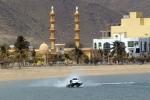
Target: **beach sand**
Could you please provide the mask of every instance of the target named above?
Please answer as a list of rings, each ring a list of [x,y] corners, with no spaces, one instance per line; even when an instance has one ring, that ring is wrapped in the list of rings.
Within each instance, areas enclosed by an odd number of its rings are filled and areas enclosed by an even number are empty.
[[[54,77],[64,77],[72,74],[87,75],[109,75],[126,74],[143,73],[150,73],[150,64],[146,64],[144,65],[108,65],[90,66],[58,66],[40,67],[26,67],[21,69],[17,68],[4,69],[0,69],[0,81],[18,80],[23,80],[38,79]]]

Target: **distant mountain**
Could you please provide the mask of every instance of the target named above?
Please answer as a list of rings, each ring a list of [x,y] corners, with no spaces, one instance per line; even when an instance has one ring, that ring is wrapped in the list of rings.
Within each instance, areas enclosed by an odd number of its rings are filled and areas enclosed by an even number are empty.
[[[57,43],[64,43],[68,44],[72,42],[73,42],[74,30],[73,32],[74,26],[74,15],[73,15],[75,8],[76,4],[79,8],[81,16],[81,40],[83,45],[87,47],[91,47],[92,45],[92,39],[100,37],[99,31],[108,29],[109,24],[114,23],[120,23],[120,19],[124,14],[128,14],[129,11],[139,11],[143,12],[145,16],[149,16],[150,18],[150,0],[0,0],[0,44],[5,44],[3,43],[11,44],[16,40],[17,35],[22,35],[26,37],[26,39],[30,41],[34,45],[37,47],[43,42],[47,42],[49,45],[49,16],[48,14],[52,5],[54,5],[55,10],[56,14],[56,29]]]

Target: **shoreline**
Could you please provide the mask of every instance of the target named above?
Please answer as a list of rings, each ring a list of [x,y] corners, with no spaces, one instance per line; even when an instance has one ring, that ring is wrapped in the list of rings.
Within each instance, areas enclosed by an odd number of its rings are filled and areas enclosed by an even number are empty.
[[[19,80],[27,80],[42,79],[46,78],[61,77],[66,77],[73,74],[77,74],[81,76],[99,76],[114,75],[127,74],[150,73],[150,64],[146,64],[142,65],[108,65],[90,66],[91,65],[87,66],[58,66],[40,67],[26,67],[21,69],[17,68],[4,69],[0,69],[0,81],[4,81]]]

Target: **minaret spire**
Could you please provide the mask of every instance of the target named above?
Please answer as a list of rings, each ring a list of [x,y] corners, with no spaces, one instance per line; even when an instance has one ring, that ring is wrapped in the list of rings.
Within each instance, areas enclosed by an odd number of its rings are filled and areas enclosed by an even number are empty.
[[[50,48],[52,52],[55,52],[55,41],[56,43],[55,33],[56,29],[55,31],[55,16],[54,7],[52,5],[50,15]]]
[[[76,6],[76,13],[78,13],[78,6]]]
[[[74,14],[74,18],[75,26],[74,30],[75,34],[74,38],[75,44],[75,45],[78,49],[80,46],[80,16],[77,5],[76,8],[76,10]]]
[[[51,13],[54,13],[54,8],[55,7],[51,6]]]

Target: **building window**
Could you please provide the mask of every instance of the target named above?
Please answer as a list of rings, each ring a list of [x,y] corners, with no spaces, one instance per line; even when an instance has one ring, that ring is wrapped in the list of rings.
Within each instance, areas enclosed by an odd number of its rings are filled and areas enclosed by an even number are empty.
[[[111,37],[111,32],[108,32],[108,37]]]
[[[149,39],[148,45],[149,49],[149,53],[150,51],[150,37]]]
[[[135,50],[130,50],[131,55],[134,51]]]
[[[115,35],[116,38],[118,38],[118,35]]]
[[[136,48],[136,53],[140,53],[140,48]]]
[[[99,41],[99,49],[101,47],[101,43]]]
[[[134,47],[134,41],[128,41],[128,47]]]
[[[138,46],[139,45],[138,41],[135,41],[135,46]]]
[[[144,42],[144,52],[147,52],[147,42]]]
[[[110,51],[110,43],[106,42],[107,43],[104,43],[103,47],[105,48],[103,48],[105,53],[109,53]]]
[[[142,52],[143,49],[142,46],[143,48],[142,43],[142,41],[140,44],[140,48]]]
[[[94,43],[94,49],[97,49],[97,45],[98,44]]]

